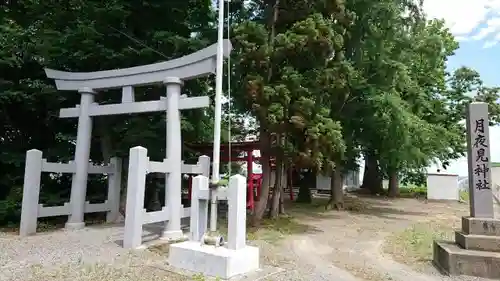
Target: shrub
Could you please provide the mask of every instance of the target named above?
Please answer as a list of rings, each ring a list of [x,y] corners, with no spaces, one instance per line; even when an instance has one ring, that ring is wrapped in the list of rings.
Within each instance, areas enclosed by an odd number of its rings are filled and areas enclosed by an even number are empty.
[[[405,196],[417,197],[426,196],[427,194],[427,190],[426,186],[420,186],[409,184],[410,185],[401,186],[400,189],[400,195],[404,197]]]

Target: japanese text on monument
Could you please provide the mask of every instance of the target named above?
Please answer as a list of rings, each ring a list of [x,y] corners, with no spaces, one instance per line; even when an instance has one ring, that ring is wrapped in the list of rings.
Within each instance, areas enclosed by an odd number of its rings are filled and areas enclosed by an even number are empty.
[[[488,126],[488,121],[482,118],[473,121],[474,128],[472,137],[473,143],[472,147],[474,158],[474,187],[479,190],[487,189],[491,189],[491,185],[489,181],[489,175],[490,171],[489,164],[488,149],[489,141],[485,132],[485,126]]]

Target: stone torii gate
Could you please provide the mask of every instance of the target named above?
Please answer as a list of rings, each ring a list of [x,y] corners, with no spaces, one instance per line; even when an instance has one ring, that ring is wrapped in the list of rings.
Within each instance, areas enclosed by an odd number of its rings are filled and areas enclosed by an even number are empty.
[[[84,212],[92,128],[92,117],[97,116],[166,111],[167,123],[166,157],[173,163],[178,163],[166,177],[166,204],[169,210],[182,208],[181,203],[181,153],[182,149],[181,140],[180,110],[205,107],[209,106],[209,96],[189,97],[181,96],[181,89],[182,81],[210,75],[216,70],[216,55],[217,43],[206,48],[174,60],[147,65],[128,68],[84,73],[66,72],[49,69],[44,69],[48,78],[54,79],[58,90],[69,91],[78,91],[81,96],[80,104],[75,107],[60,109],[59,118],[78,118],[77,140],[74,159],[76,168],[72,180],[70,203],[70,215],[65,227],[71,229],[84,228]],[[159,100],[136,102],[134,96],[134,87],[162,83],[166,86],[166,97]],[[122,103],[101,105],[94,102],[94,97],[99,90],[122,88]],[[174,239],[181,233],[180,218],[169,218],[163,235]],[[229,40],[224,40],[224,56],[228,57],[231,50],[231,44]]]

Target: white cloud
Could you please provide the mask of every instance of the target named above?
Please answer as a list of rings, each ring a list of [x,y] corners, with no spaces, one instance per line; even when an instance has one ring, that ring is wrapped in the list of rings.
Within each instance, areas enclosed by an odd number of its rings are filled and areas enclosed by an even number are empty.
[[[470,37],[462,36],[455,36],[455,39],[460,42],[466,41],[470,40]]]
[[[494,40],[493,40],[489,40],[485,42],[483,46],[483,48],[490,48],[494,46],[499,42]]]
[[[488,48],[493,46],[500,42],[500,0],[424,0],[424,9],[427,15],[431,18],[435,18],[444,19],[451,32],[456,36],[457,40],[461,41],[470,40],[488,40],[483,47]]]
[[[472,40],[482,40],[486,38],[489,35],[495,32],[496,30],[497,29],[493,26],[489,26],[487,27],[482,29],[476,34],[471,37]]]

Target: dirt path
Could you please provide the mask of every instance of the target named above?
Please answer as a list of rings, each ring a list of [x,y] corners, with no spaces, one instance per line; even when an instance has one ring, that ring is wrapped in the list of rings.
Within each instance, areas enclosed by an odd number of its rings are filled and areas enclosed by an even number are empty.
[[[329,245],[320,243],[318,237],[312,237],[297,237],[293,240],[289,240],[287,243],[293,253],[301,259],[302,263],[312,267],[315,274],[320,276],[325,280],[329,280],[334,277],[339,281],[355,281],[360,280],[346,270],[338,267],[334,265],[323,258],[334,253],[335,249],[331,248]]]
[[[354,212],[330,212],[318,215],[313,220],[309,214],[304,214],[299,219],[315,229],[315,233],[290,237],[284,244],[292,250],[300,263],[314,266],[316,272],[332,278],[348,281],[360,280],[393,281],[404,281],[408,280],[421,281],[431,281],[456,280],[441,275],[436,272],[429,274],[420,273],[405,265],[396,262],[382,252],[382,245],[385,238],[393,232],[400,231],[417,222],[424,222],[437,217],[442,219],[451,218],[455,219],[466,213],[466,206],[458,203],[427,202],[423,200],[408,199],[388,200],[381,198],[361,198],[364,207]],[[460,277],[461,280],[479,280],[477,279],[470,279]]]

